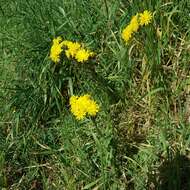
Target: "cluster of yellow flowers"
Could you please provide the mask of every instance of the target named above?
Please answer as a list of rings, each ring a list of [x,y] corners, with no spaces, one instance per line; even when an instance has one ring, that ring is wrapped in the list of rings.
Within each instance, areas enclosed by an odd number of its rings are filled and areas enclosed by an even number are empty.
[[[89,50],[85,49],[83,45],[77,42],[74,42],[66,40],[62,40],[61,36],[54,39],[53,40],[53,44],[50,51],[50,58],[53,62],[57,63],[60,62],[61,53],[64,51],[65,52],[65,56],[69,59],[74,59],[78,62],[82,63],[88,60],[89,60],[89,58],[94,56],[96,54]],[[85,94],[87,95],[79,96],[71,96],[70,99],[70,107],[71,111],[76,118],[77,120],[81,120],[85,118],[87,115],[91,116],[95,116],[99,110],[100,109],[98,104],[93,100],[89,94]],[[145,26],[149,24],[152,20],[152,13],[149,11],[145,10],[144,12],[140,13],[138,13],[134,16],[132,18],[129,24],[129,25],[126,26],[122,32],[122,37],[125,42],[128,43],[131,38],[132,38],[133,34],[137,32],[141,26]]]
[[[77,120],[81,120],[84,119],[87,114],[90,116],[95,116],[96,114],[99,110],[99,105],[93,100],[92,100],[90,95],[88,94],[81,96],[71,96],[70,101],[71,111],[76,118]]]
[[[69,40],[63,40],[63,42],[61,37],[56,37],[58,38],[53,39],[53,44],[50,51],[50,58],[53,62],[58,63],[60,61],[60,57],[63,50],[63,49],[65,50],[65,54],[69,59],[71,58],[75,58],[77,61],[82,63],[88,60],[89,58],[94,56],[96,54],[84,48],[83,45],[77,42],[67,41]]]
[[[96,54],[90,51],[85,49],[81,44],[77,42],[73,42],[65,40],[64,42],[63,40],[63,43],[67,48],[65,52],[68,59],[69,58],[74,58],[79,62],[83,62],[87,61],[90,57],[92,57]]]
[[[138,13],[134,16],[132,18],[129,24],[129,25],[126,26],[122,32],[122,37],[125,42],[128,43],[134,33],[137,32],[140,26],[148,25],[152,20],[152,13],[149,11],[146,10],[142,13]]]
[[[57,63],[60,62],[61,53],[64,51],[67,58],[70,59],[72,58],[82,63],[88,60],[89,58],[94,56],[96,54],[84,48],[83,45],[77,42],[74,42],[66,40],[62,40],[62,38],[60,37],[56,37],[58,38],[53,39],[53,43],[50,52],[50,58],[53,62]],[[86,95],[78,97],[79,96],[72,96],[70,99],[71,112],[75,115],[78,120],[80,120],[84,119],[87,114],[90,116],[95,116],[98,111],[99,111],[99,107],[97,103],[93,100],[91,99],[90,95],[86,94]]]

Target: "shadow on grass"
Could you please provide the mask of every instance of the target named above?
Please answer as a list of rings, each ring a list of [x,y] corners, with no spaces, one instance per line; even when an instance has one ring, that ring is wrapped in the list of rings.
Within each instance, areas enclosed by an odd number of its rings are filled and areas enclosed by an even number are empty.
[[[162,164],[158,169],[158,172],[152,173],[149,177],[148,189],[153,190],[190,190],[190,158],[184,155],[181,155],[178,151],[176,154],[172,156],[170,154],[168,157]]]

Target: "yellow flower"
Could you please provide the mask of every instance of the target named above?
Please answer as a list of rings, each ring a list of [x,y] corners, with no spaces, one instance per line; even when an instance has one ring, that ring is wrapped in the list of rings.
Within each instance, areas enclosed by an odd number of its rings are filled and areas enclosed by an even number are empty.
[[[50,51],[50,58],[53,62],[58,63],[60,60],[60,55],[63,50],[63,48],[62,50],[63,44],[61,42],[62,38],[61,40],[61,37],[56,37],[58,38],[53,39],[53,44]]]
[[[72,105],[76,104],[76,102],[78,98],[78,96],[71,96],[70,101],[71,106]]]
[[[70,99],[71,112],[73,113],[73,116],[74,114],[77,120],[81,120],[84,119],[85,115],[86,115],[86,111],[84,106],[85,102],[81,97],[76,96],[72,96]]]
[[[91,100],[89,103],[88,101],[87,112],[90,116],[95,116],[96,114],[99,110],[99,104],[98,106],[96,102]]]
[[[132,32],[137,32],[139,28],[138,16],[138,12],[135,16],[133,16],[130,22],[130,25]]]
[[[132,37],[133,33],[138,31],[139,27],[138,18],[138,14],[134,15],[136,16],[133,16],[131,20],[129,25],[126,26],[122,32],[122,37],[125,42],[128,43]]]
[[[90,50],[84,50],[86,49],[82,48],[78,50],[75,56],[76,60],[79,62],[84,62],[88,60],[89,58],[90,57],[94,55],[94,53],[89,51]]]
[[[122,37],[125,42],[128,43],[129,41],[132,37],[132,33],[133,33],[131,25],[128,25],[122,32]]]
[[[141,12],[139,18],[140,24],[141,26],[146,25],[148,25],[152,20],[152,13],[149,11],[145,10],[142,14]]]
[[[99,107],[95,101],[91,99],[90,95],[87,94],[79,97],[77,96],[72,96],[70,99],[70,101],[71,111],[76,118],[77,120],[81,120],[85,118],[88,113],[91,116],[95,116],[98,111],[99,111]]]
[[[72,42],[73,44],[73,42],[66,40],[65,40],[61,43],[65,46],[69,46]]]
[[[64,43],[67,47],[68,48],[65,52],[65,53],[68,59],[69,58],[71,57],[74,58],[78,50],[79,50],[81,46],[78,42],[74,42],[66,41]]]

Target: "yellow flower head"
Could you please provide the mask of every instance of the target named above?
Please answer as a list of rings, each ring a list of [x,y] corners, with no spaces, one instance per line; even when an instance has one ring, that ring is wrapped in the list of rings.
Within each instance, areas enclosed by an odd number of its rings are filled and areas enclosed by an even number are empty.
[[[86,111],[84,106],[85,102],[85,100],[84,100],[80,97],[76,96],[72,96],[70,99],[71,112],[74,114],[77,119],[77,120],[81,120],[84,119],[85,115],[86,115]]]
[[[76,60],[79,62],[83,62],[87,61],[90,57],[94,55],[94,53],[89,51],[90,50],[84,50],[86,49],[82,48],[78,50],[75,56]]]
[[[137,32],[139,28],[138,16],[138,12],[135,16],[133,16],[130,22],[130,25],[132,32]]]
[[[68,40],[65,40],[61,43],[65,46],[68,46],[73,43],[74,42],[72,42]]]
[[[65,51],[65,53],[67,57],[68,58],[72,58],[70,57],[74,58],[78,50],[79,50],[81,46],[78,42],[64,41],[64,45],[66,45],[68,49]]]
[[[127,25],[129,26],[125,26],[127,27],[123,30],[121,36],[122,34],[122,38],[127,44],[129,41],[132,37],[133,30],[132,29],[131,25]]]
[[[137,32],[139,28],[138,15],[137,13],[135,16],[133,16],[131,20],[129,25],[126,26],[122,32],[122,37],[125,42],[128,43],[132,37],[133,33]]]
[[[61,37],[56,37],[58,38],[53,39],[53,44],[50,51],[50,58],[53,62],[58,63],[60,60],[60,55],[63,50],[62,48],[63,44],[61,42],[62,38],[61,40]]]
[[[87,102],[87,113],[91,116],[95,116],[98,111],[99,111],[99,107],[95,101],[89,100],[91,101]]]
[[[91,116],[95,116],[98,111],[99,111],[99,107],[95,101],[91,99],[90,95],[87,94],[79,97],[77,96],[72,96],[70,99],[70,101],[71,111],[76,118],[77,120],[81,120],[84,119],[87,114],[89,114]]]
[[[72,105],[76,104],[78,97],[79,96],[71,96],[70,99],[70,105]]]
[[[145,10],[142,14],[141,12],[139,18],[140,24],[141,26],[146,25],[148,25],[152,20],[152,13],[149,11]]]

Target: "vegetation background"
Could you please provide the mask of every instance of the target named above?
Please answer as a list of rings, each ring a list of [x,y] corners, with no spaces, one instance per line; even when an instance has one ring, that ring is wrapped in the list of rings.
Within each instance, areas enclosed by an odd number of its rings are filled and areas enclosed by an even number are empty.
[[[106,189],[152,190],[156,189],[165,190],[190,190],[190,184],[190,87],[190,0],[184,0],[26,0],[0,0],[0,7],[0,127],[0,189],[23,190],[43,190]],[[54,64],[48,59],[53,37],[62,36],[68,39],[85,43],[97,54],[96,59],[91,62],[77,66],[73,82],[74,94],[90,93],[101,106],[101,110],[96,118],[88,118],[79,122],[69,112],[66,70],[61,73],[52,72]],[[121,38],[121,31],[129,22],[132,16],[145,10],[151,10],[154,15],[153,21],[149,26],[145,27],[136,34],[130,44],[126,46]]]

